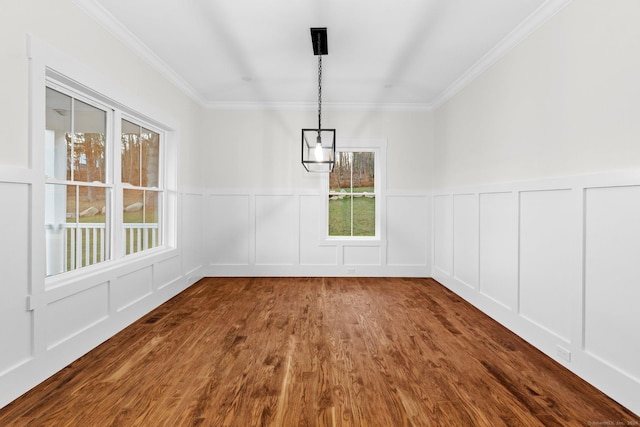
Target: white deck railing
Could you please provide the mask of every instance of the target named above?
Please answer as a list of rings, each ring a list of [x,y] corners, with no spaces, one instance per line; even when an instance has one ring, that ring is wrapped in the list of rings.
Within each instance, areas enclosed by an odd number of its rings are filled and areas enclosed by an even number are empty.
[[[62,271],[72,270],[104,261],[107,254],[106,247],[106,223],[63,223],[58,225],[58,229],[65,234],[63,239],[60,235],[61,244],[60,248],[64,267]],[[123,223],[123,242],[125,254],[130,254],[151,248],[156,247],[159,241],[158,223]],[[47,224],[46,228],[50,233],[55,231],[55,226]]]
[[[124,223],[125,245],[126,254],[129,254],[156,247],[158,242],[158,223]]]

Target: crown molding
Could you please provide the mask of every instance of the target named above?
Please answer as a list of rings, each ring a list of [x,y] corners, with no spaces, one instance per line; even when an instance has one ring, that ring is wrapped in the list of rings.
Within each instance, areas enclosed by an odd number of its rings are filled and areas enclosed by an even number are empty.
[[[382,111],[434,111],[478,77],[510,51],[524,40],[556,14],[568,5],[573,0],[547,0],[492,49],[469,68],[446,89],[431,103],[408,104],[404,103],[390,104],[364,103],[322,103],[325,107],[333,109],[345,109],[359,110],[366,109]],[[126,46],[141,56],[148,64],[171,82],[186,95],[205,108],[214,109],[306,109],[317,108],[317,104],[302,102],[241,102],[207,101],[197,91],[131,32],[117,20],[95,0],[72,0],[77,6],[100,24]]]
[[[130,31],[110,14],[106,9],[95,0],[72,0],[73,3],[95,20],[105,29],[130,49],[140,55],[150,66],[161,74],[185,94],[202,106],[206,104],[205,100],[197,93],[193,87],[189,84],[138,38]]]
[[[486,54],[475,63],[463,74],[458,78],[446,89],[429,105],[430,109],[434,110],[438,108],[478,77],[499,60],[528,37],[545,23],[569,4],[573,0],[547,0]]]

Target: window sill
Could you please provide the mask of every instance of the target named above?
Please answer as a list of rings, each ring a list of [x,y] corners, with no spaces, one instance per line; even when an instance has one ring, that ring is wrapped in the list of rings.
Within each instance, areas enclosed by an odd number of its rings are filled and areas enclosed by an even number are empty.
[[[55,289],[74,283],[87,280],[90,282],[101,281],[107,281],[112,279],[114,272],[119,275],[130,270],[134,270],[149,265],[171,258],[178,255],[177,248],[165,246],[151,249],[146,251],[128,255],[118,259],[106,261],[96,264],[46,277],[45,280],[45,291],[49,291]]]
[[[378,236],[356,236],[352,237],[342,236],[337,236],[335,237],[326,237],[320,240],[319,245],[322,246],[344,246],[381,247],[386,246],[386,240]]]

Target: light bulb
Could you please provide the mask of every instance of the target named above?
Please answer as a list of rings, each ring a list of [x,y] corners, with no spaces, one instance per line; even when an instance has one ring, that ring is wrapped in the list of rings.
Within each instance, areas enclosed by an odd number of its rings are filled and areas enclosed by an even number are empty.
[[[314,151],[314,157],[316,161],[320,161],[323,160],[323,156],[321,140],[319,136],[317,139],[317,142]]]

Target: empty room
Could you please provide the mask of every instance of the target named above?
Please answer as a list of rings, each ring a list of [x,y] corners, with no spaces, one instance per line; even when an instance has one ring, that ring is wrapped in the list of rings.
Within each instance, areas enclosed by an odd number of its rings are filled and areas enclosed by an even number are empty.
[[[302,0],[298,1],[4,0],[0,1],[0,127],[0,367],[0,426],[191,426],[549,426],[640,425],[640,24],[640,2],[633,0]]]

